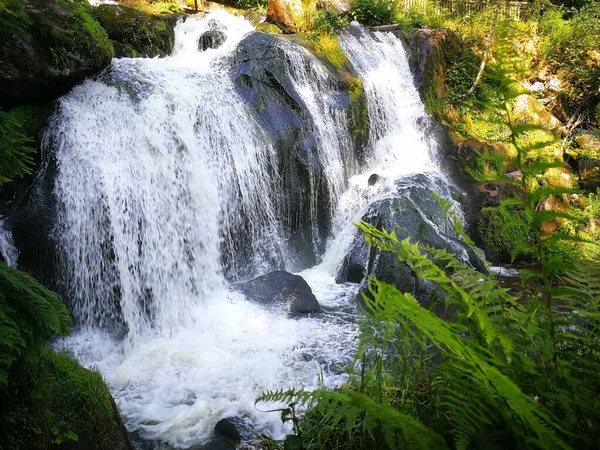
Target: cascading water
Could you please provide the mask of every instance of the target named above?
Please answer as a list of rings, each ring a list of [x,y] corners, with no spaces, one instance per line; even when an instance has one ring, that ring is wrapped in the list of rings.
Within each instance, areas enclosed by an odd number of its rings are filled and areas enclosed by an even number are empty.
[[[227,73],[230,53],[253,28],[244,20],[219,12],[177,25],[174,55],[163,59],[115,59],[111,69],[93,81],[87,81],[62,98],[45,140],[55,147],[58,170],[54,191],[60,205],[56,234],[63,257],[65,290],[80,328],[60,345],[72,351],[84,365],[98,367],[108,382],[129,430],[145,439],[159,440],[182,449],[207,438],[218,419],[234,416],[277,437],[288,431],[276,414],[263,414],[254,408],[255,395],[266,389],[316,387],[320,378],[329,386],[344,382],[343,366],[352,361],[357,334],[353,300],[357,285],[335,284],[334,275],[356,231],[351,224],[374,200],[391,194],[394,182],[406,174],[436,171],[434,153],[421,128],[426,118],[400,43],[392,35],[367,33],[357,27],[341,37],[342,47],[365,85],[371,130],[371,148],[364,172],[349,179],[358,166],[351,153],[347,119],[332,99],[333,87],[320,63],[304,49],[280,39],[295,93],[301,97],[313,121],[317,152],[335,213],[332,240],[321,264],[302,273],[326,312],[316,316],[290,319],[285,311],[264,308],[227,289],[227,273],[241,278],[289,266],[290,254],[278,212],[280,183],[274,146],[236,90]],[[210,29],[221,29],[228,37],[221,47],[198,53],[198,36]],[[383,178],[373,187],[366,180],[374,171]],[[124,339],[115,339],[115,328],[124,334]]]
[[[0,220],[0,253],[8,266],[15,268],[17,267],[18,257],[18,251],[15,247],[13,243],[12,237],[12,233],[7,229],[5,224],[3,220]]]
[[[279,436],[287,430],[273,414],[261,414],[253,407],[256,395],[263,389],[316,386],[321,370],[326,384],[337,384],[345,379],[339,368],[351,361],[356,325],[334,313],[313,318],[289,319],[286,311],[266,310],[227,290],[224,270],[258,274],[286,265],[286,251],[277,214],[278,181],[273,146],[235,90],[227,74],[228,55],[252,28],[247,22],[224,13],[214,13],[202,19],[190,19],[176,27],[176,45],[172,56],[164,59],[119,59],[106,74],[79,86],[60,100],[60,110],[48,130],[47,141],[55,148],[58,170],[54,193],[59,202],[59,217],[55,233],[63,256],[64,279],[73,312],[81,328],[63,344],[85,364],[98,367],[108,381],[129,429],[148,439],[158,439],[183,448],[207,437],[221,417],[238,416]],[[329,118],[336,114],[300,81],[302,74],[319,74],[306,66],[298,76],[298,88],[315,114],[320,144],[318,152],[325,160],[330,151],[340,161],[346,144],[329,142],[337,125]],[[210,29],[219,29],[228,35],[223,47],[198,53],[198,36]],[[350,304],[350,295],[319,294],[321,305],[332,307]],[[342,168],[335,166],[326,177],[339,192]],[[116,327],[127,335],[121,342],[107,332]]]

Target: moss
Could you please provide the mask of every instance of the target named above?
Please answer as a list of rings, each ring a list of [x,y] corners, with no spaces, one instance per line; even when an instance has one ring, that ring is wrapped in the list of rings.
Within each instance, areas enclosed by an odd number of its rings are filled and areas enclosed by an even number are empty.
[[[351,136],[356,144],[360,146],[365,144],[367,142],[369,135],[369,124],[368,109],[363,85],[361,80],[358,76],[350,79],[349,84],[349,90],[350,104],[348,109],[349,113],[349,123]]]
[[[60,444],[62,448],[81,449],[123,450],[131,448],[109,391],[102,377],[98,372],[85,369],[70,355],[44,348],[37,352],[30,353],[15,373],[9,391],[9,401],[10,407],[0,425],[1,434],[0,447],[15,450],[45,449]]]
[[[482,242],[499,254],[503,262],[512,262],[514,252],[519,248],[519,246],[528,242],[531,228],[530,222],[525,212],[516,208],[492,207],[482,208],[477,225],[478,234]]]
[[[281,34],[282,30],[278,27],[276,25],[265,22],[261,23],[256,26],[256,31],[271,34]]]
[[[150,57],[161,56],[166,56],[171,53],[174,43],[174,26],[176,22],[176,18],[149,14],[130,7],[109,5],[101,5],[94,10],[95,16],[106,30],[115,47],[115,56],[120,57],[124,56],[129,57],[146,56]]]
[[[92,16],[89,8],[85,7],[80,7],[75,10],[82,22],[83,28],[95,43],[98,50],[112,57],[113,53],[113,47],[111,42],[108,37],[107,33],[94,17]]]
[[[71,54],[84,54],[95,60],[109,59],[113,57],[113,47],[106,32],[93,16],[89,5],[80,1],[69,2],[69,8],[64,7],[58,0],[54,0],[54,7],[47,10],[44,18],[37,18],[47,26],[36,27],[36,31],[40,33],[42,37],[48,39],[50,50],[53,54],[53,61],[57,66],[66,68],[70,63]]]
[[[26,34],[29,26],[32,24],[32,20],[28,15],[24,6],[23,3],[17,0],[0,0],[0,33],[11,33]]]
[[[337,36],[325,33],[320,34],[314,33],[306,33],[305,36],[306,40],[313,45],[317,56],[327,60],[335,69],[349,69],[349,63],[339,44]]]

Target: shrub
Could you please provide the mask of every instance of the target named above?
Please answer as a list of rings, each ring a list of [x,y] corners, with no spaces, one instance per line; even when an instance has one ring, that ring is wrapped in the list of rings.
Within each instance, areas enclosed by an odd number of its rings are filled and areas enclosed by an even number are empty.
[[[397,9],[396,0],[353,0],[350,13],[355,20],[366,26],[373,26],[391,24],[395,22]]]

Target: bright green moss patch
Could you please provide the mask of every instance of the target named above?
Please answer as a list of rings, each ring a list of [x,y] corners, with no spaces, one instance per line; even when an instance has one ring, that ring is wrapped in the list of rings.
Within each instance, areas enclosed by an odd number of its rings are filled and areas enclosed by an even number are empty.
[[[515,251],[528,242],[531,231],[531,225],[524,211],[515,208],[511,209],[500,207],[488,207],[482,209],[477,225],[479,235],[482,241],[500,255],[503,261],[510,262]]]
[[[149,14],[131,7],[108,5],[101,5],[94,10],[94,15],[105,29],[113,43],[116,57],[130,57],[145,56],[149,57],[166,56],[171,53],[174,43],[174,28],[177,18]]]

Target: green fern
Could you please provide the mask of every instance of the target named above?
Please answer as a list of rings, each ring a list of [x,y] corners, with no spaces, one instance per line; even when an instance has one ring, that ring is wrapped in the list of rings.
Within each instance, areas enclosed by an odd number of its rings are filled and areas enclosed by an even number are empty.
[[[27,352],[31,347],[44,342],[55,334],[64,336],[68,334],[71,320],[66,307],[57,295],[44,287],[28,274],[13,269],[0,262],[0,387],[6,388],[8,381],[9,373],[13,364]]]

